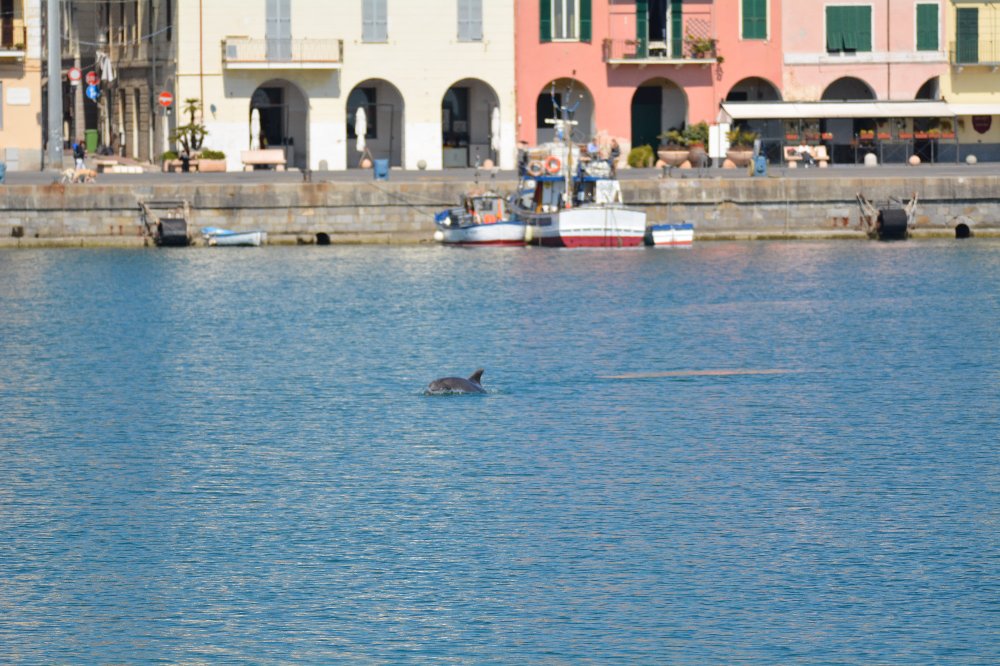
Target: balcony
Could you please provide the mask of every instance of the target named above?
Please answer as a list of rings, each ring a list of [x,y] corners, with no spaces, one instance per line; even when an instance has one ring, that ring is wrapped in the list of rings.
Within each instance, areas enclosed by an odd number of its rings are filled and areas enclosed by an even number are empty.
[[[23,60],[26,54],[27,36],[27,28],[20,19],[0,19],[0,59],[12,59]]]
[[[960,71],[963,67],[976,66],[989,67],[994,71],[1000,67],[1000,42],[991,40],[981,40],[967,40],[949,42],[949,62]]]
[[[223,42],[222,60],[225,68],[256,70],[266,69],[283,70],[302,69],[335,70],[342,68],[343,58],[343,40],[337,39],[254,39],[246,37],[226,37]]]
[[[632,39],[605,39],[603,45],[603,61],[615,67],[623,65],[636,65],[642,67],[653,65],[673,65],[677,67],[688,65],[696,65],[707,66],[721,61],[716,46],[716,39],[708,37],[687,37],[689,38],[657,42]]]

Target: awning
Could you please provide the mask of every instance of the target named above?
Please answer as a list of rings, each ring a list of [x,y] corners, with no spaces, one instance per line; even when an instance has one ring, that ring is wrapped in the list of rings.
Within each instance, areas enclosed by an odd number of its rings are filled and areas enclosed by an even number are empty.
[[[948,104],[955,116],[969,116],[980,115],[985,116],[1000,115],[1000,103],[970,103],[964,104],[958,103]]]
[[[811,102],[723,102],[721,106],[720,122],[731,122],[735,120],[744,120],[862,118],[932,118],[951,117],[957,115],[952,106],[942,101],[927,100],[929,101],[857,101],[837,102],[833,101]]]

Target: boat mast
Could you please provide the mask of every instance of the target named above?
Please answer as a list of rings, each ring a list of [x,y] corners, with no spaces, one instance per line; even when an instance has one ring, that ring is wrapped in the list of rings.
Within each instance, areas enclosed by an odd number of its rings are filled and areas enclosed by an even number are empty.
[[[555,88],[556,82],[552,81],[550,91],[553,107],[559,109],[559,119],[546,119],[545,122],[554,125],[557,138],[561,132],[567,151],[564,180],[565,184],[565,207],[572,208],[572,127],[579,123],[571,118],[583,99],[582,93],[576,103],[569,107],[568,102],[572,92],[572,81],[568,82],[564,99],[565,103],[559,104],[555,95]]]

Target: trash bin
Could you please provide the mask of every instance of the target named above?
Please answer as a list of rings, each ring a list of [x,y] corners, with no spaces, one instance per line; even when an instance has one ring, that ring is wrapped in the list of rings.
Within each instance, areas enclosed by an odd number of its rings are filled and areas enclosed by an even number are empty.
[[[389,159],[374,159],[374,179],[379,180],[388,180],[389,170]]]
[[[2,162],[0,162],[0,184],[3,184],[5,182],[6,168],[6,164]]]
[[[92,155],[96,154],[98,147],[98,131],[95,129],[85,130],[85,145],[88,154]]]

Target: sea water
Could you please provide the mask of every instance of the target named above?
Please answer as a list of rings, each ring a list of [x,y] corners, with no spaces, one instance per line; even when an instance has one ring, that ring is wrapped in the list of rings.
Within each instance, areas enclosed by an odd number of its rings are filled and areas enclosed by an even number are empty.
[[[687,250],[566,250],[352,247],[0,252],[0,663],[343,663],[996,664],[1000,658],[1000,241],[700,243]],[[426,396],[427,382],[445,375],[466,376],[481,366],[487,395]]]

